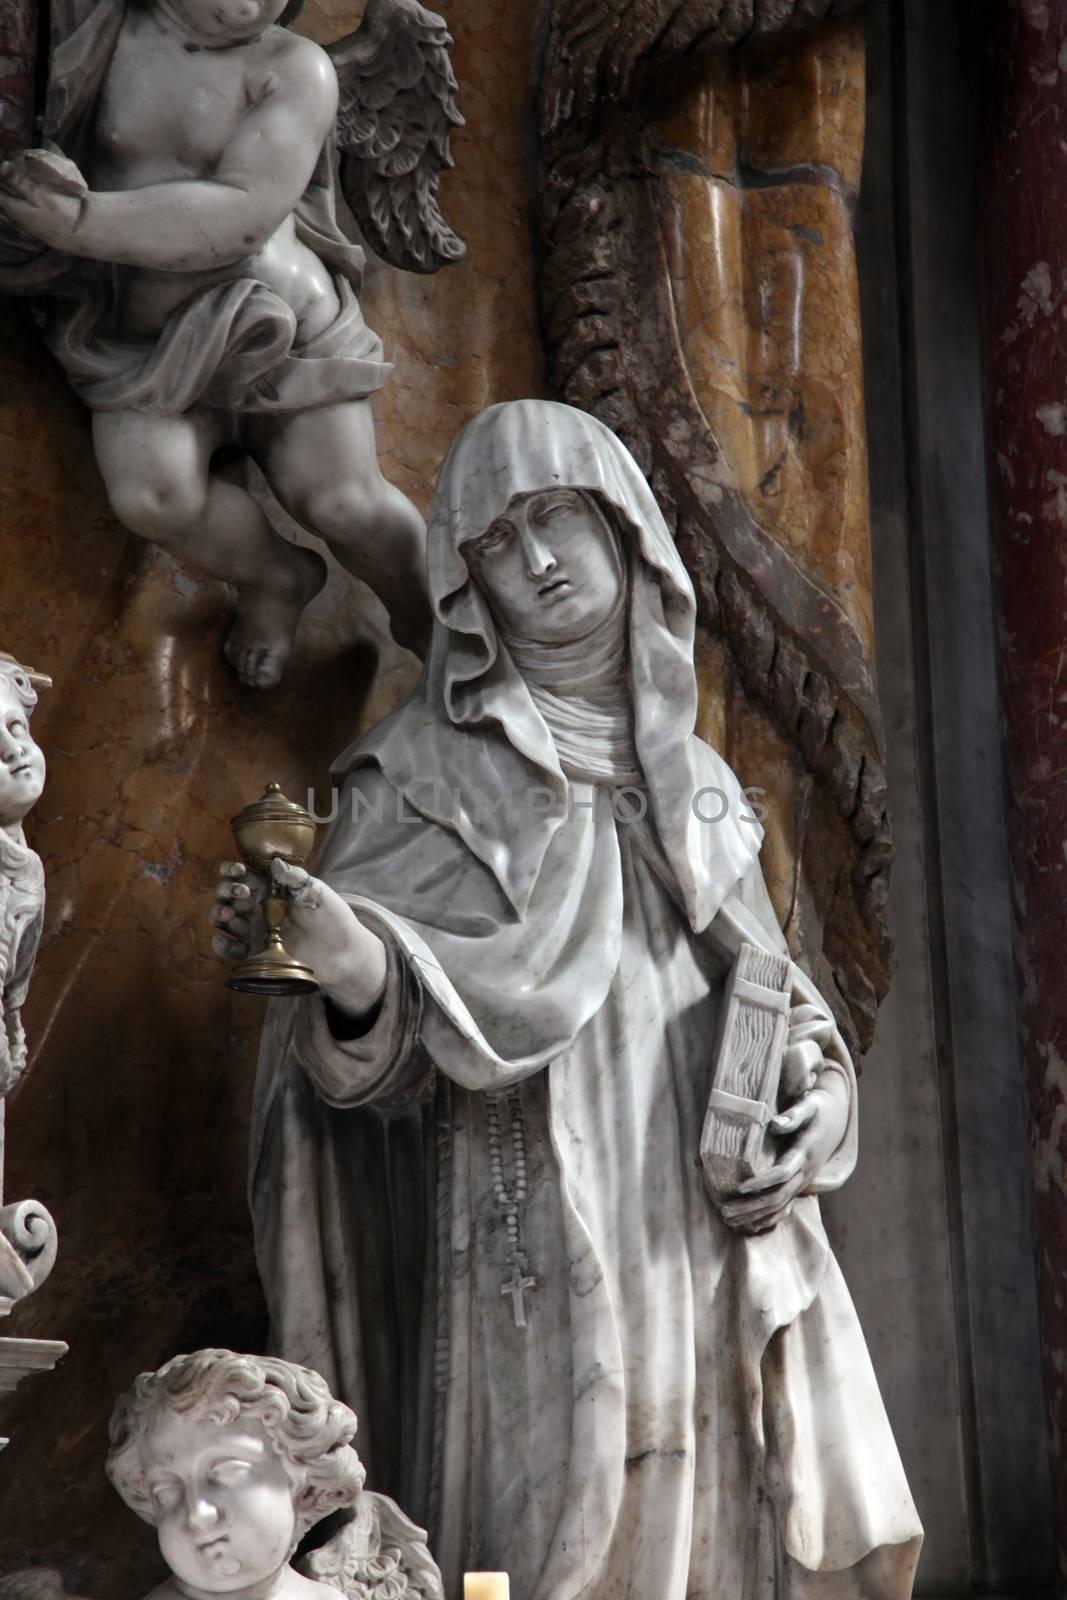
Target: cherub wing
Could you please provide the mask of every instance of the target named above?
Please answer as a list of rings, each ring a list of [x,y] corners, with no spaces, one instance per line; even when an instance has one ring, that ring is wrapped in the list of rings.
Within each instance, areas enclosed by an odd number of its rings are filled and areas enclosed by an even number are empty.
[[[411,1593],[425,1600],[445,1600],[441,1574],[429,1550],[426,1533],[419,1527],[388,1497],[375,1494],[371,1496],[375,1503],[381,1547],[399,1551],[402,1568]]]
[[[439,174],[451,167],[450,130],[464,124],[455,102],[457,86],[449,54],[451,39],[444,20],[414,0],[369,0],[358,32],[329,48],[341,84],[337,123],[342,191],[368,243],[384,260],[403,270],[427,273],[463,258],[466,246],[442,217],[438,204]]]
[[[299,1568],[307,1577],[338,1590],[348,1600],[445,1600],[441,1574],[430,1553],[424,1531],[411,1521],[389,1497],[364,1491],[352,1517],[328,1542],[299,1561]]]

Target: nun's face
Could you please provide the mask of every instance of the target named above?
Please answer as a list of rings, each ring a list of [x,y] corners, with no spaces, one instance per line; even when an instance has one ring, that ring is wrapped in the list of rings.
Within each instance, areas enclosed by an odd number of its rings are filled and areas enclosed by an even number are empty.
[[[468,543],[463,549],[476,582],[486,597],[495,616],[507,632],[527,641],[549,645],[582,639],[610,615],[620,599],[624,579],[614,533],[594,502],[576,489],[562,488],[516,496],[483,536]]]

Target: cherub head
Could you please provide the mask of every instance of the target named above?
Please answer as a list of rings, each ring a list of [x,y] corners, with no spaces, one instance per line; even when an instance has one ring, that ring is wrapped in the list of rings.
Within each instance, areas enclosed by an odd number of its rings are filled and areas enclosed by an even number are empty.
[[[30,718],[37,703],[37,687],[50,687],[50,679],[23,666],[7,653],[0,651],[0,829],[17,828],[42,794],[45,780],[45,762],[43,753],[30,734]]]
[[[157,1529],[161,1553],[185,1592],[198,1596],[256,1590],[283,1571],[303,1533],[322,1517],[359,1499],[365,1472],[350,1442],[357,1428],[354,1413],[332,1397],[325,1382],[314,1372],[280,1359],[237,1355],[226,1350],[206,1350],[176,1358],[154,1373],[142,1374],[117,1404],[111,1420],[107,1474],[130,1508]]]

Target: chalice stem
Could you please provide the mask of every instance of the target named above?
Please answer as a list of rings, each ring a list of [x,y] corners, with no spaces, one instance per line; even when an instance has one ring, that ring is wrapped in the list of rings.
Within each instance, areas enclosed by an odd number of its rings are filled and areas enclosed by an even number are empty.
[[[264,903],[264,919],[267,930],[267,947],[281,947],[281,931],[287,912],[287,902],[276,889],[272,889]]]

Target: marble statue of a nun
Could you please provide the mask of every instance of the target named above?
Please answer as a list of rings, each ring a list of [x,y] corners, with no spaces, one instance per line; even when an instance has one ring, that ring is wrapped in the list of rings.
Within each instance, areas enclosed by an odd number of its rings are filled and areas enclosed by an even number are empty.
[[[359,1414],[370,1481],[427,1524],[448,1592],[458,1593],[463,1569],[510,1571],[514,1600],[907,1600],[922,1535],[855,1312],[821,1224],[818,1195],[845,1182],[857,1155],[854,1069],[824,1001],[795,966],[791,1036],[817,1039],[824,1057],[814,1090],[786,1117],[776,1184],[715,1207],[698,1156],[726,975],[741,941],[785,951],[759,866],[760,830],[724,760],[695,735],[694,593],[654,499],[627,449],[598,421],[560,404],[530,401],[495,406],[461,432],[442,469],[430,520],[429,572],[436,622],[426,670],[409,700],[345,752],[334,769],[341,800],[312,880],[294,873],[287,947],[327,971],[323,994],[273,1002],[260,1055],[251,1182],[259,1261],[280,1354],[317,1369]],[[345,981],[360,963],[338,916],[378,953],[373,994]]]

